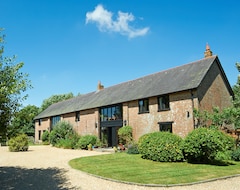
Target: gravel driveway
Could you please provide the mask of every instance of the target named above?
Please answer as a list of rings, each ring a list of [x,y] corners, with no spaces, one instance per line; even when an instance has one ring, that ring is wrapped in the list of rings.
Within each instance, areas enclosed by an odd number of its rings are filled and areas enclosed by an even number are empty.
[[[31,190],[29,189],[37,190],[65,190],[70,189],[93,190],[163,190],[236,190],[240,190],[240,176],[236,177],[208,182],[194,185],[167,187],[149,187],[141,186],[119,183],[94,177],[83,172],[73,169],[68,165],[68,161],[74,158],[88,156],[104,154],[109,154],[105,152],[60,149],[49,146],[30,146],[28,152],[9,152],[7,147],[0,147],[0,190]]]

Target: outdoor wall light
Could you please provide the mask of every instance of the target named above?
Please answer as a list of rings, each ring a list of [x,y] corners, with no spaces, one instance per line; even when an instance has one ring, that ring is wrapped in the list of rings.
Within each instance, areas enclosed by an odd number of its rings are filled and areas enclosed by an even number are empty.
[[[95,123],[95,128],[99,127],[98,126],[98,123],[96,121]]]
[[[127,120],[124,120],[124,126],[128,125],[127,124]]]

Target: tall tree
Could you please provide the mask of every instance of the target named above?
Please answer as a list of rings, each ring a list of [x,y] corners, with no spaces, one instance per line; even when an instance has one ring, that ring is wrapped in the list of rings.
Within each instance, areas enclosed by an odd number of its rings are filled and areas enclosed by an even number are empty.
[[[41,112],[47,108],[51,105],[58,102],[69,99],[74,97],[73,93],[66,93],[68,94],[53,95],[47,99],[44,100],[40,108],[40,112]]]
[[[34,105],[28,105],[20,110],[20,111],[16,113],[14,118],[11,123],[8,127],[7,129],[8,135],[10,138],[15,136],[18,134],[25,134],[29,136],[34,136],[34,131],[35,133],[34,126],[34,121],[33,123],[34,118],[38,113],[39,112],[39,108]]]
[[[1,45],[0,52],[0,141],[5,141],[7,136],[6,131],[7,133],[7,127],[13,117],[18,110],[21,105],[23,100],[27,99],[27,95],[22,96],[24,95],[21,94],[27,90],[27,89],[32,87],[31,86],[30,82],[28,79],[28,74],[21,72],[22,67],[24,66],[24,62],[16,63],[15,62],[16,58],[15,56],[11,57],[6,57],[2,54],[4,54],[4,35],[2,35],[2,29],[0,29],[0,47]]]
[[[234,98],[234,105],[236,108],[240,108],[240,75],[238,75],[237,83],[233,86]],[[240,71],[240,63],[236,63],[236,67],[238,70],[239,73]]]

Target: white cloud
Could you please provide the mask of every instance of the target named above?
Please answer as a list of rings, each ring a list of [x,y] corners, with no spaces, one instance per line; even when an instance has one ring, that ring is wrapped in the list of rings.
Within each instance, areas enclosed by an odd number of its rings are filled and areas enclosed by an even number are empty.
[[[147,34],[149,30],[149,27],[138,29],[130,26],[129,23],[130,22],[134,21],[135,19],[134,15],[130,13],[124,13],[120,11],[118,13],[116,20],[113,20],[113,13],[105,9],[102,5],[97,5],[99,6],[96,6],[94,11],[86,13],[86,23],[92,22],[97,23],[97,25],[100,31],[105,32],[119,32],[120,34],[128,36],[130,38],[138,37],[139,36],[143,36]]]

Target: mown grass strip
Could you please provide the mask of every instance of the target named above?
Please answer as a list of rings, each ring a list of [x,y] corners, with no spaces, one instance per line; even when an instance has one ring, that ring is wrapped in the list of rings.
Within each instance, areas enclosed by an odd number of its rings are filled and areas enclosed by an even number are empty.
[[[227,162],[224,166],[220,165],[200,164],[190,164],[186,162],[171,163],[155,162],[148,160],[141,159],[141,155],[131,155],[124,153],[116,153],[114,154],[79,158],[71,160],[69,163],[71,167],[85,172],[104,177],[122,181],[129,182],[144,184],[160,184],[165,185],[174,184],[191,183],[206,180],[227,176],[235,175],[236,174],[240,174],[240,162]]]

